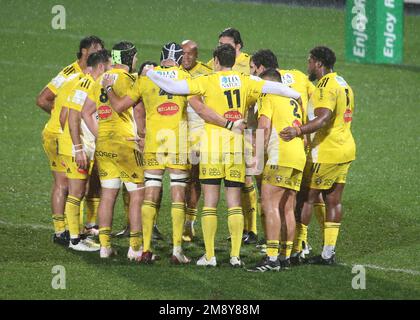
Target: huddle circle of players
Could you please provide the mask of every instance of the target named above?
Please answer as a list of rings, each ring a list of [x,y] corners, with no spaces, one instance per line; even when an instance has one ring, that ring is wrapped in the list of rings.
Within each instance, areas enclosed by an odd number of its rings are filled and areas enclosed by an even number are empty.
[[[105,259],[117,254],[110,243],[113,236],[129,236],[128,259],[144,263],[153,263],[160,258],[153,251],[153,240],[163,239],[155,223],[162,199],[162,181],[164,172],[168,171],[170,181],[173,252],[170,261],[175,264],[186,264],[191,262],[182,249],[182,243],[196,241],[194,224],[198,215],[201,221],[205,253],[195,263],[199,266],[216,266],[215,239],[217,228],[217,210],[223,181],[231,248],[229,264],[233,267],[244,267],[240,254],[241,244],[253,244],[265,254],[262,260],[245,270],[257,272],[278,271],[303,263],[330,265],[335,263],[335,248],[342,217],[341,199],[350,165],[355,158],[355,144],[351,131],[354,97],[351,87],[333,69],[336,60],[334,51],[321,45],[309,51],[307,75],[295,69],[281,69],[272,50],[259,50],[251,56],[242,52],[243,43],[239,31],[230,27],[220,33],[218,46],[213,50],[213,58],[206,64],[198,61],[198,44],[188,39],[180,45],[174,42],[163,45],[159,65],[150,61],[144,62],[136,73],[137,49],[133,43],[126,41],[118,42],[109,52],[100,38],[92,35],[81,40],[76,61],[62,70],[39,94],[36,104],[51,115],[42,133],[43,144],[54,179],[51,197],[52,217],[55,231],[53,241],[77,251],[99,251],[101,258]],[[324,238],[321,255],[313,255],[307,240],[307,231],[313,211],[319,223]],[[117,235],[111,233],[115,202],[122,187],[128,227]],[[264,236],[257,238],[257,213],[261,218]],[[198,214],[198,201],[203,196],[203,207]]]

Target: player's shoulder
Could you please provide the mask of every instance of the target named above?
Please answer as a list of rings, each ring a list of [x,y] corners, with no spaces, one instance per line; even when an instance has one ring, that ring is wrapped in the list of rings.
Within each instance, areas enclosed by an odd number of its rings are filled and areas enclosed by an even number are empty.
[[[209,73],[213,72],[213,70],[208,64],[204,63],[201,61],[197,61],[197,63],[200,69],[201,70],[207,73]]]
[[[88,90],[92,87],[95,82],[91,75],[90,74],[86,74],[79,80],[77,84],[78,88]]]
[[[61,74],[66,77],[68,77],[73,74],[81,72],[80,66],[79,66],[77,61],[76,61],[71,64],[63,68],[60,73]]]
[[[334,73],[329,73],[323,77],[319,80],[316,86],[316,88],[328,88],[345,87],[349,87],[348,83],[346,81],[343,77],[338,75],[337,73],[333,72]]]

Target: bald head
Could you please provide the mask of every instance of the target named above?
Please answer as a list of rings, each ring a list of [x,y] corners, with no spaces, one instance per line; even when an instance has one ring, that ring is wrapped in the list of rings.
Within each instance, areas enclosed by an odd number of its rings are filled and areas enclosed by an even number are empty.
[[[182,65],[186,70],[190,70],[195,67],[197,63],[198,53],[198,47],[197,43],[191,40],[184,40],[181,45],[183,50],[183,54]]]

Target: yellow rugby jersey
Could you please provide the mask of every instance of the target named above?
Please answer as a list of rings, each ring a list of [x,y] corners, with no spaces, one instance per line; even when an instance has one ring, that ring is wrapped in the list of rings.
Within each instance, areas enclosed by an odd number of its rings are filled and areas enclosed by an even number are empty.
[[[201,76],[195,78],[187,79],[187,81],[191,95],[198,95],[202,96],[206,105],[229,120],[234,121],[244,118],[247,106],[249,105],[250,100],[256,100],[261,93],[265,81],[258,78],[235,71],[221,71]],[[203,152],[214,152],[219,153],[222,149],[223,137],[227,138],[230,142],[229,148],[223,151],[230,150],[230,152],[242,152],[242,146],[237,146],[237,140],[233,141],[235,136],[233,132],[221,127],[206,123],[205,127],[207,135],[207,139],[202,139],[201,144]],[[217,140],[216,135],[222,138]]]
[[[98,139],[102,137],[111,139],[116,136],[120,140],[126,141],[124,138],[135,136],[135,128],[133,116],[133,111],[132,107],[120,113],[113,110],[105,90],[101,84],[103,77],[102,75],[95,83],[93,89],[89,94],[89,99],[95,102],[98,115]],[[122,69],[112,69],[104,74],[112,75],[115,79],[113,87],[114,92],[120,97],[124,96],[132,86],[136,79],[133,75],[128,73]]]
[[[288,142],[286,142],[280,138],[279,134],[285,127],[296,125],[301,125],[302,121],[302,112],[297,102],[293,99],[275,95],[263,94],[258,101],[259,111],[258,109],[259,118],[263,115],[271,120],[271,133],[268,144],[267,152],[268,158],[267,165],[272,165],[288,167],[303,171],[306,161],[306,157],[303,138],[297,137]]]
[[[77,61],[73,62],[73,63],[62,69],[62,71],[47,84],[47,86],[56,96],[58,91],[65,82],[67,78],[73,74],[80,73],[82,73],[82,70],[80,66]]]
[[[237,57],[236,57],[234,66],[232,68],[233,71],[237,71],[248,75],[250,74],[250,62],[251,56],[248,54],[241,52],[239,56]],[[213,71],[214,69],[214,58],[210,59],[207,64]]]
[[[166,150],[171,153],[187,153],[187,118],[186,114],[187,102],[187,96],[172,95],[165,92],[156,85],[148,78],[141,75],[127,94],[132,100],[137,102],[141,98],[144,104],[146,112],[146,135],[144,153],[154,153]],[[177,80],[181,80],[189,78],[189,74],[177,67],[156,67],[155,70],[162,76]]]
[[[351,125],[354,108],[354,97],[352,89],[343,78],[334,73],[329,73],[319,80],[308,104],[308,116],[309,120],[314,119],[314,110],[318,108],[329,108],[332,112],[332,118],[327,126],[319,130],[311,135],[310,154],[314,163],[343,163],[351,161],[355,159],[356,147],[351,131]]]
[[[213,69],[206,64],[200,61],[197,61],[196,65],[191,69],[189,70],[187,70],[181,66],[180,69],[190,74],[191,77],[195,77],[201,75],[209,74],[209,73],[213,72]]]
[[[57,91],[50,117],[44,128],[46,132],[47,131],[51,133],[56,133],[58,134],[63,132],[60,122],[60,116],[62,107],[66,105],[67,100],[68,96],[75,85],[84,75],[83,73],[73,73],[67,78],[65,80]]]
[[[283,84],[287,85],[301,94],[302,105],[304,112],[303,119],[303,123],[306,123],[307,119],[307,106],[309,99],[313,92],[315,87],[310,80],[309,82],[308,76],[302,72],[298,70],[294,69],[288,70],[282,70],[278,69],[281,75]]]
[[[90,74],[86,74],[86,75],[76,82],[74,86],[70,90],[67,100],[64,106],[77,111],[81,112],[84,103],[90,92],[94,87],[95,82]],[[68,112],[67,115],[63,132],[59,137],[59,153],[65,155],[72,156],[72,142],[70,133],[69,129],[68,118]],[[87,127],[81,119],[82,125],[81,135],[87,135],[90,141],[94,138],[91,133],[87,131]]]

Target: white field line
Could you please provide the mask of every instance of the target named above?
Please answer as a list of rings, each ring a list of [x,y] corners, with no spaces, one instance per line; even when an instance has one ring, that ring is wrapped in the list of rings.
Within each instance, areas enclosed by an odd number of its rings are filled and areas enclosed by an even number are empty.
[[[17,224],[9,222],[2,220],[0,220],[0,224],[8,226],[15,227],[20,228],[18,227],[25,228],[29,228],[37,230],[53,230],[53,227],[39,224]]]
[[[404,273],[416,276],[420,276],[420,271],[407,269],[391,268],[383,267],[375,265],[369,264],[358,264],[354,263],[350,264],[343,263],[339,263],[339,265],[346,266],[351,266],[360,265],[364,267],[369,269],[373,269],[388,272],[393,272]]]

